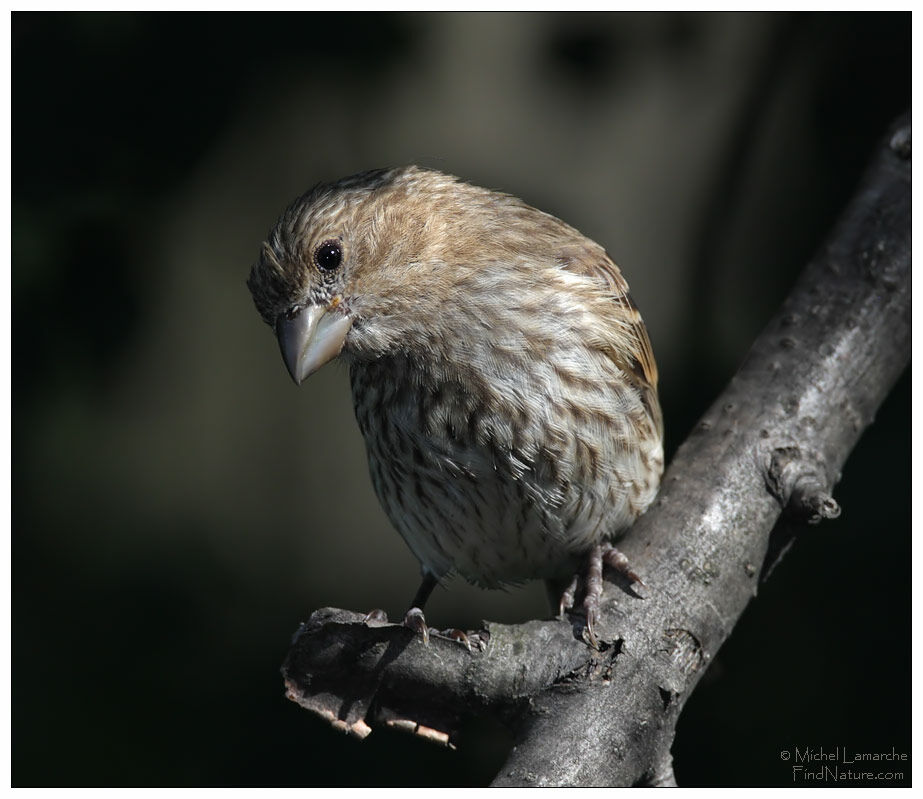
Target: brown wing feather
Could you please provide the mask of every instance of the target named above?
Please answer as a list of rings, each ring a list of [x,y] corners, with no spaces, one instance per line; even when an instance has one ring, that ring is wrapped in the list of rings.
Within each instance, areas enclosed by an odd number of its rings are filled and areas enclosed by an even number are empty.
[[[604,286],[620,309],[623,322],[629,333],[629,351],[610,349],[606,352],[624,372],[631,375],[637,380],[642,400],[658,431],[662,434],[662,416],[657,395],[658,374],[649,337],[640,313],[629,292],[629,286],[619,269],[607,252],[601,248],[587,246],[578,248],[569,248],[560,256],[563,267],[569,271],[589,277]]]

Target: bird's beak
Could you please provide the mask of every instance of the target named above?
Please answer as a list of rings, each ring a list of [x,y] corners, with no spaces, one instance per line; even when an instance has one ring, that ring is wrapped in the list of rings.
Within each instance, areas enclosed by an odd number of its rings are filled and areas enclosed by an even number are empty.
[[[313,305],[302,308],[292,315],[283,315],[278,318],[275,328],[284,362],[293,380],[298,384],[340,353],[352,322],[351,316],[338,312],[329,312],[333,309]]]

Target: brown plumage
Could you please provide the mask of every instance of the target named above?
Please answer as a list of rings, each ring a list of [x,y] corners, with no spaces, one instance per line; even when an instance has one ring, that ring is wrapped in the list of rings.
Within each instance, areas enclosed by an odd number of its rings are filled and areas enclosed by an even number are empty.
[[[297,383],[336,355],[348,361],[357,420],[366,442],[373,484],[384,509],[422,565],[425,584],[415,599],[421,607],[436,581],[453,571],[487,588],[534,578],[565,581],[588,555],[616,564],[619,555],[609,547],[653,500],[663,467],[662,424],[657,394],[657,372],[647,333],[621,273],[603,248],[559,220],[508,195],[475,187],[438,172],[409,167],[368,172],[315,188],[294,202],[274,228],[248,281],[258,311],[278,335],[287,366]]]

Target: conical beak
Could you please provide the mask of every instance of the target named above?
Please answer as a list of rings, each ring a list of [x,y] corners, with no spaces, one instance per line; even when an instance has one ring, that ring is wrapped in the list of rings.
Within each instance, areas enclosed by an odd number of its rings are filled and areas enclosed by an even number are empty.
[[[330,312],[321,306],[308,306],[291,315],[283,315],[278,318],[275,328],[284,362],[293,380],[298,384],[340,353],[352,322],[351,316],[338,312]]]

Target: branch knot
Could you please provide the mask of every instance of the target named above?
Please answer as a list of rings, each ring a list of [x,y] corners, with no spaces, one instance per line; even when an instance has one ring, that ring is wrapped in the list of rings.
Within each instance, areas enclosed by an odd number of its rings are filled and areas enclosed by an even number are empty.
[[[771,450],[765,476],[767,488],[789,515],[797,520],[815,525],[824,519],[836,519],[841,513],[840,507],[827,490],[828,482],[824,460],[818,453],[805,454],[798,445],[778,446]]]

